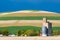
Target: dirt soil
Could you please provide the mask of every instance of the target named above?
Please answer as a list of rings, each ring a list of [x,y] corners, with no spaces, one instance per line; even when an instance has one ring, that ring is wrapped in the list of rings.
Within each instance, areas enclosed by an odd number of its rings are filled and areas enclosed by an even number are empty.
[[[0,27],[4,27],[11,26],[33,26],[42,27],[43,21],[41,20],[4,20],[6,21],[0,20]],[[52,26],[60,26],[60,20],[47,20],[50,21],[52,24]]]
[[[44,37],[39,36],[37,37],[0,37],[0,40],[60,40],[60,36],[56,36]]]

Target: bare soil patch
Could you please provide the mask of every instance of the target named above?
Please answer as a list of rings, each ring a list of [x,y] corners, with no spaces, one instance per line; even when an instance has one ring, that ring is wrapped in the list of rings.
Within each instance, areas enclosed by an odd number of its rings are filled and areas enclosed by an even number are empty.
[[[1,21],[0,19],[0,27],[4,27],[11,26],[34,26],[41,27],[43,22],[42,20],[11,20]],[[53,27],[56,26],[60,26],[60,20],[47,20],[51,22]]]

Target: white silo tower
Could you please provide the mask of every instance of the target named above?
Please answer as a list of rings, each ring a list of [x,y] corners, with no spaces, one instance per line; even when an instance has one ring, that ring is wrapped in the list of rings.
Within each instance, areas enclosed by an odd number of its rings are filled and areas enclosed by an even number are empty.
[[[42,33],[42,37],[45,33],[45,36],[48,36],[46,35],[51,36],[52,32],[52,23],[48,22],[46,18],[43,18],[43,22]]]

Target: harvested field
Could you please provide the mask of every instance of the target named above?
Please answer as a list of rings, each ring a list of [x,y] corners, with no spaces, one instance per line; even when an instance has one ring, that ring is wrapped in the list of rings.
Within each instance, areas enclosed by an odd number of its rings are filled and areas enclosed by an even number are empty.
[[[50,13],[13,13],[4,15],[2,16],[60,16],[60,14]]]
[[[4,27],[9,26],[34,26],[41,27],[42,26],[42,22],[44,21],[40,20],[7,20],[3,21],[5,20],[0,20],[0,27],[2,27],[6,26]],[[50,21],[52,24],[52,26],[60,26],[60,20],[47,20]]]

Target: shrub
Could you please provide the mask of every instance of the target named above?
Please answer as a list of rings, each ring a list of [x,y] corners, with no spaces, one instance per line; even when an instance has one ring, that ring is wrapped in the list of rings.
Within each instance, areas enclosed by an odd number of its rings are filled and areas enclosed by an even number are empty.
[[[25,32],[23,30],[19,30],[17,34],[19,36],[20,36]]]
[[[7,30],[3,30],[2,33],[4,36],[8,36],[9,35],[9,31]]]
[[[54,31],[53,30],[52,35],[60,35],[60,30],[56,30],[58,31]]]
[[[2,34],[2,31],[0,29],[0,34]]]
[[[34,30],[26,30],[24,33],[25,35],[30,36],[37,36],[38,34],[38,32]]]

